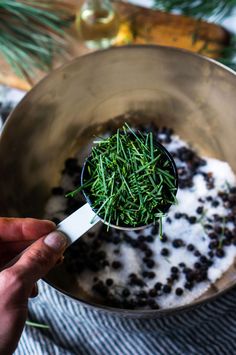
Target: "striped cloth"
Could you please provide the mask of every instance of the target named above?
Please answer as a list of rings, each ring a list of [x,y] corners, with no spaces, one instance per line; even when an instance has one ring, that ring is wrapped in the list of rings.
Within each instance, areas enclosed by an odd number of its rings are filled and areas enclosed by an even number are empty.
[[[169,316],[161,319],[140,320],[134,319],[126,319],[91,310],[68,298],[52,288],[42,281],[39,281],[39,296],[31,301],[29,307],[29,319],[33,321],[49,325],[50,329],[38,329],[26,326],[15,355],[70,355],[74,354],[83,355],[178,355],[225,355],[236,354],[236,289],[232,290],[211,303],[202,305],[196,309],[173,316]]]

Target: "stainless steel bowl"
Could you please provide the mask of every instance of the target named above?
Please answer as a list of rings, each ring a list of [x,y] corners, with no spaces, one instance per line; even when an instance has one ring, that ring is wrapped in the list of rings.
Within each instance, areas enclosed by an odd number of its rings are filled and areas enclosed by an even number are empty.
[[[235,97],[236,77],[234,72],[213,61],[185,51],[166,47],[150,46],[128,46],[97,52],[77,59],[65,66],[53,72],[29,92],[10,116],[4,128],[0,141],[0,216],[26,216],[43,217],[44,207],[52,186],[56,185],[60,177],[60,171],[66,158],[85,144],[92,135],[106,125],[117,124],[112,118],[127,112],[136,112],[155,119],[158,125],[170,126],[185,140],[191,142],[200,154],[211,156],[228,161],[236,172],[236,102]],[[72,275],[67,274],[62,264],[47,275],[46,280],[50,285],[87,306],[97,310],[135,318],[158,317],[194,307],[205,301],[209,301],[236,284],[236,271],[234,265],[199,299],[186,306],[162,311],[148,310],[121,310],[101,305],[90,299],[79,290]]]

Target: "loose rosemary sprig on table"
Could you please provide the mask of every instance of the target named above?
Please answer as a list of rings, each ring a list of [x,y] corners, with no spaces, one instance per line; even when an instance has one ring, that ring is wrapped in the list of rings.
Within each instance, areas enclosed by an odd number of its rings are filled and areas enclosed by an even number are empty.
[[[116,133],[108,138],[95,141],[96,146],[92,148],[92,152],[85,167],[83,185],[67,195],[74,197],[83,189],[91,202],[91,206],[96,212],[108,225],[113,224],[119,226],[131,227],[144,226],[151,223],[155,223],[162,217],[165,206],[176,203],[176,176],[173,176],[173,169],[169,158],[160,146],[155,145],[152,132],[145,134],[133,131],[126,123],[121,131],[119,128]]]

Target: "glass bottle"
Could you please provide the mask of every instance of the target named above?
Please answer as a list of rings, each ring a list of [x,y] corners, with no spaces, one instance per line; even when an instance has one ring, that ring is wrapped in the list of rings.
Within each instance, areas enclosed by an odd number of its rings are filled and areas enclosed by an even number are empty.
[[[85,41],[87,47],[93,49],[106,48],[111,45],[113,40],[116,36],[118,32],[119,28],[119,21],[118,16],[113,6],[109,0],[85,0],[76,17],[76,26],[82,39]]]

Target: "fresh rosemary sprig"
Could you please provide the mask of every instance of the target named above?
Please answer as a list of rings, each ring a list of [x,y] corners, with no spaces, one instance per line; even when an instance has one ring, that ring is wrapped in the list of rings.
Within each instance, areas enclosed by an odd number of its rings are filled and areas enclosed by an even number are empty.
[[[110,137],[96,142],[96,146],[92,148],[92,152],[85,166],[83,185],[67,195],[74,197],[79,191],[83,190],[90,200],[92,207],[96,212],[108,225],[112,224],[117,226],[130,227],[144,226],[152,223],[156,223],[163,215],[170,205],[176,203],[176,177],[173,172],[173,167],[169,158],[161,147],[155,145],[152,132],[145,134],[133,131],[126,123],[123,128]]]

